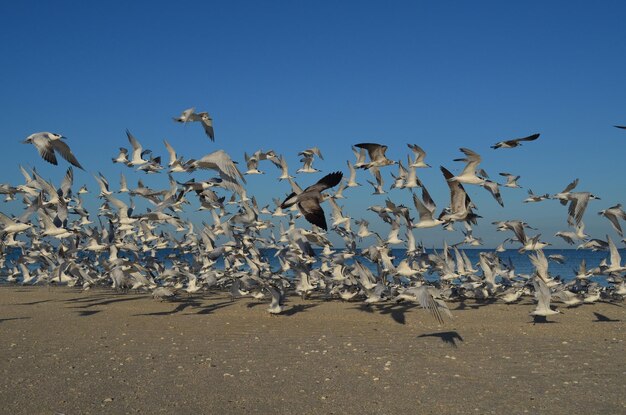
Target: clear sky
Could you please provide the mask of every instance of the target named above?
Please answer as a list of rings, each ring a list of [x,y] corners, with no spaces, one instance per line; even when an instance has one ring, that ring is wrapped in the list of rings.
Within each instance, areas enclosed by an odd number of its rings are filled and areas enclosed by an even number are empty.
[[[495,179],[503,171],[521,175],[522,189],[503,189],[504,210],[482,188],[467,186],[483,218],[474,233],[492,247],[505,237],[493,231],[492,220],[521,218],[538,228],[547,240],[564,246],[551,235],[566,228],[566,209],[553,200],[534,205],[521,204],[529,187],[537,193],[557,193],[576,177],[580,178],[579,190],[590,191],[603,199],[591,202],[585,218],[588,234],[601,238],[618,235],[595,212],[626,200],[624,177],[626,131],[613,128],[613,124],[626,124],[626,2],[536,1],[514,2],[490,1],[409,1],[405,2],[327,1],[116,2],[20,1],[0,5],[0,106],[0,123],[4,150],[0,155],[1,182],[21,183],[18,165],[33,167],[58,184],[68,163],[50,166],[37,156],[35,149],[20,142],[32,132],[47,131],[62,133],[87,172],[76,172],[75,185],[87,184],[95,193],[97,186],[91,174],[100,171],[116,186],[120,171],[125,173],[131,185],[144,175],[110,162],[120,146],[129,146],[124,132],[128,127],[146,147],[165,156],[164,137],[186,158],[198,158],[221,147],[243,164],[243,152],[272,149],[286,156],[294,172],[298,164],[297,152],[317,144],[326,158],[314,165],[324,171],[346,170],[346,160],[353,159],[350,145],[361,142],[387,143],[389,158],[406,159],[406,143],[417,143],[428,152],[427,160],[434,168],[418,172],[441,210],[448,202],[448,189],[437,166],[444,165],[456,173],[460,168],[458,147],[467,147],[483,155],[483,166]],[[260,165],[266,177],[249,177],[249,192],[264,204],[289,192],[288,183],[275,181],[278,172],[272,164]],[[365,187],[346,190],[345,213],[377,222],[365,207],[384,203],[385,196],[372,196],[364,171],[358,179]],[[213,115],[216,143],[209,142],[199,125],[178,125],[171,118],[190,106]],[[499,140],[525,136],[539,131],[541,138],[516,149],[494,151],[488,147]],[[463,235],[430,230],[415,234],[428,245],[459,241]],[[410,204],[410,192],[392,189],[387,195],[397,202]],[[166,175],[146,178],[146,184],[167,187]],[[322,175],[300,174],[296,180],[304,187]],[[17,213],[20,204],[3,204],[3,212]],[[397,168],[385,169],[386,187],[391,184],[390,174]],[[388,226],[376,224],[372,227],[386,233]],[[210,219],[204,214],[195,214],[194,220]],[[194,175],[209,178],[209,172]]]

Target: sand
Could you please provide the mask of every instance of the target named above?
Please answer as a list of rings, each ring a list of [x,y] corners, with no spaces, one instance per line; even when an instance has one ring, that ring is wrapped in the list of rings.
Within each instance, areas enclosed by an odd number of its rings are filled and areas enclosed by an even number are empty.
[[[626,413],[625,311],[622,304],[599,303],[566,310],[546,324],[534,324],[528,314],[533,307],[529,299],[518,305],[467,303],[450,303],[455,319],[440,327],[425,311],[409,304],[388,303],[367,307],[358,302],[288,299],[286,315],[272,316],[265,311],[267,304],[250,299],[231,300],[226,294],[215,293],[164,302],[154,301],[149,294],[63,288],[2,286],[0,290],[0,408],[0,412],[13,414],[152,413],[371,414],[407,414]]]

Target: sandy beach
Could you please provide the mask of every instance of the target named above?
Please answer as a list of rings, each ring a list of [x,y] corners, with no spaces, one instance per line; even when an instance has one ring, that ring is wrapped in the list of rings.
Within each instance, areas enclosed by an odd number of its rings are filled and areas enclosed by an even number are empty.
[[[528,299],[517,305],[466,303],[451,303],[455,319],[440,327],[427,312],[409,304],[386,303],[369,307],[356,303],[289,298],[284,315],[274,316],[266,313],[267,304],[249,299],[232,300],[224,294],[208,294],[165,302],[154,301],[149,294],[133,293],[123,294],[101,289],[84,292],[73,288],[0,287],[1,406],[4,413],[20,414],[87,413],[273,413],[302,414],[329,413],[380,414],[405,413],[626,413],[624,306],[602,303],[566,310],[546,324],[533,324],[528,312],[533,308]]]

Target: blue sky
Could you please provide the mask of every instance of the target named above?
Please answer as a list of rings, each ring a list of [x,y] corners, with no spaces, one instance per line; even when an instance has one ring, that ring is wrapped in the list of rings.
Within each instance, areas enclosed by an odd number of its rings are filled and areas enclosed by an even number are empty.
[[[461,156],[457,148],[466,146],[483,155],[483,167],[496,179],[501,170],[520,175],[521,190],[503,190],[506,208],[502,210],[483,188],[467,187],[484,218],[474,232],[492,246],[504,237],[490,226],[492,220],[521,218],[538,227],[548,240],[562,246],[552,235],[566,228],[566,210],[553,200],[532,206],[521,204],[529,187],[537,193],[556,193],[576,177],[580,178],[579,190],[590,191],[603,199],[591,203],[585,218],[588,233],[595,237],[617,236],[596,211],[625,200],[623,161],[626,148],[626,131],[614,129],[612,124],[626,124],[626,3],[619,1],[593,3],[567,1],[485,2],[274,2],[230,1],[181,5],[170,2],[44,2],[22,1],[0,6],[0,80],[2,84],[0,122],[5,150],[0,156],[2,182],[21,183],[18,165],[37,168],[45,177],[60,182],[67,163],[49,167],[23,139],[34,131],[62,132],[87,172],[77,172],[75,182],[97,190],[91,174],[100,171],[114,183],[123,171],[132,184],[140,177],[153,186],[168,186],[165,175],[147,177],[110,161],[120,146],[128,146],[124,131],[128,127],[146,147],[165,156],[164,137],[186,158],[198,158],[221,147],[243,164],[243,152],[272,149],[286,156],[295,172],[299,151],[318,144],[326,159],[314,165],[326,172],[346,169],[346,160],[353,158],[350,145],[360,142],[387,143],[389,158],[406,159],[406,143],[417,143],[428,152],[427,161],[435,168],[418,172],[441,210],[448,202],[447,187],[437,167],[442,164],[455,172],[463,166],[451,160]],[[272,165],[262,165],[265,177],[249,177],[249,192],[264,204],[289,192],[288,184],[275,181],[278,172]],[[384,203],[385,196],[372,196],[370,187],[346,190],[345,213],[377,222],[365,207]],[[212,113],[215,125],[216,143],[209,142],[199,125],[180,126],[170,119],[190,106]],[[541,138],[516,149],[494,151],[488,147],[499,140],[524,136],[539,131]],[[462,235],[430,230],[415,235],[431,245],[461,240]],[[401,203],[410,203],[410,192],[393,190],[387,196]],[[299,175],[298,182],[305,187],[322,175]],[[2,205],[3,212],[15,213],[21,207],[16,203]],[[385,170],[386,185],[391,185],[390,174],[395,168]],[[366,185],[367,173],[362,173],[358,181]],[[373,226],[386,233],[386,225]],[[193,214],[197,222],[206,217]]]

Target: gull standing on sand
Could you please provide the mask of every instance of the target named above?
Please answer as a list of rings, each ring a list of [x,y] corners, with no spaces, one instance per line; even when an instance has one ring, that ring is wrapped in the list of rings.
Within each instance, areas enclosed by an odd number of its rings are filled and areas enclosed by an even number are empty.
[[[25,144],[33,144],[39,153],[44,160],[54,165],[58,164],[55,152],[57,152],[66,160],[71,164],[83,170],[84,170],[66,143],[61,140],[66,138],[59,134],[48,132],[40,132],[29,135],[23,142]]]

